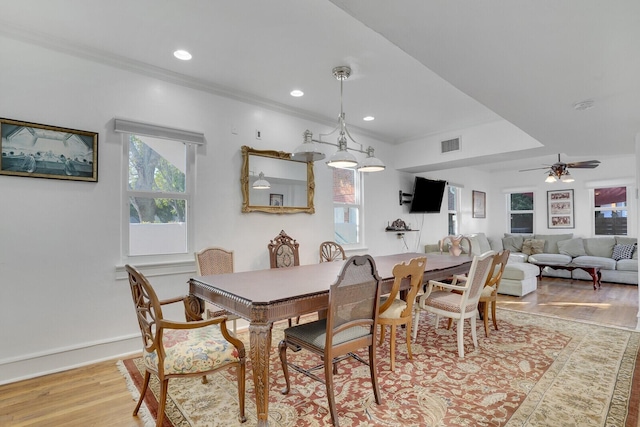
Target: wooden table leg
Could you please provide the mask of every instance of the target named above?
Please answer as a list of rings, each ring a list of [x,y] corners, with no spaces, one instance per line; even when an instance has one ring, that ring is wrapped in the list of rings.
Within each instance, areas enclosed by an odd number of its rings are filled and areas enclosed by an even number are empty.
[[[250,352],[256,399],[256,405],[258,421],[257,426],[268,426],[269,381],[269,360],[271,351],[272,329],[272,323],[255,323],[251,322],[249,326],[250,338]]]

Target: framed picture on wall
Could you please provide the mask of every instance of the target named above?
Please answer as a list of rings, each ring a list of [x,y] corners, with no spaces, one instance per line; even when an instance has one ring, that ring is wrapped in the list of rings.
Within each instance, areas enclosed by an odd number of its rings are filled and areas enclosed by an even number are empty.
[[[0,119],[0,147],[1,151],[0,164],[0,174],[31,177],[97,182],[98,161],[98,133],[6,119]]]
[[[281,194],[272,194],[274,193],[270,194],[270,206],[283,206],[283,195]]]
[[[472,193],[472,207],[473,205],[472,216],[474,218],[486,218],[486,193],[484,192],[473,190]]]
[[[547,191],[548,198],[547,202],[548,206],[548,228],[552,229],[561,228],[575,228],[574,221],[574,197],[573,189],[569,189],[567,190],[561,190]]]

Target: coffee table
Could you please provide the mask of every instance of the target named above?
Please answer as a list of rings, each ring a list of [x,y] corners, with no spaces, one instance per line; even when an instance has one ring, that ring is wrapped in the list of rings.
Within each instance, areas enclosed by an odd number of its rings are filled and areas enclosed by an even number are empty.
[[[571,272],[576,269],[580,269],[588,273],[592,277],[594,290],[601,287],[601,267],[597,266],[584,265],[572,263],[560,264],[547,263],[543,263],[539,262],[535,263],[531,262],[540,268],[540,272],[538,276],[539,279],[542,280],[542,273],[545,267],[548,267],[554,269],[566,270]]]

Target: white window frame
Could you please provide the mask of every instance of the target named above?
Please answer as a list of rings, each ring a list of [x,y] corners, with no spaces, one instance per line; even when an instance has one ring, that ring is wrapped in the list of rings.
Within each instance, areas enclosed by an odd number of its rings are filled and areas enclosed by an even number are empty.
[[[357,243],[344,244],[340,243],[345,250],[362,248],[365,247],[364,238],[364,185],[361,173],[355,170],[347,169],[354,172],[354,177],[355,196],[356,202],[354,203],[347,203],[333,202],[332,214],[334,219],[334,237],[335,235],[335,207],[346,208],[358,208],[358,214],[357,237]],[[334,185],[333,181],[334,177],[332,169],[331,173],[332,183],[332,201],[333,199],[333,191]]]
[[[512,231],[511,226],[511,218],[513,214],[532,214],[532,229],[531,233],[535,233],[536,216],[535,212],[536,206],[536,192],[531,189],[521,189],[517,190],[508,191],[506,194],[507,221],[506,222],[507,232],[514,234],[530,234],[529,232],[523,233],[519,233]],[[525,193],[532,193],[533,199],[533,210],[511,210],[511,198],[512,194],[522,194]]]
[[[449,220],[451,213],[455,218],[456,228],[453,233],[448,234],[456,235],[460,234],[461,224],[460,225],[461,213],[460,207],[461,203],[462,186],[454,184],[447,184],[447,192],[449,192],[451,187],[455,189],[455,209],[452,210],[450,209],[447,210],[447,230],[449,233]],[[448,204],[448,193],[447,195],[447,206]]]
[[[627,225],[627,232],[626,236],[632,236],[636,235],[631,233],[632,222],[630,204],[630,196],[632,189],[629,185],[620,184],[618,185],[600,185],[590,190],[591,219],[591,230],[593,236],[614,236],[607,234],[596,234],[595,225],[595,212],[620,211],[626,211]],[[595,207],[595,190],[603,188],[617,188],[620,187],[626,187],[626,207]]]
[[[115,119],[115,132],[121,133],[122,143],[122,189],[121,210],[122,214],[121,225],[121,257],[124,262],[154,262],[193,259],[193,243],[195,234],[194,225],[194,196],[196,192],[195,178],[196,170],[196,146],[205,144],[204,135],[200,133],[122,119]],[[155,198],[163,198],[184,199],[186,206],[186,238],[187,242],[185,252],[170,254],[129,255],[130,223],[130,196],[139,196]],[[145,136],[173,141],[177,144],[185,144],[185,193],[158,192],[147,192],[133,191],[129,189],[129,143],[131,135]]]

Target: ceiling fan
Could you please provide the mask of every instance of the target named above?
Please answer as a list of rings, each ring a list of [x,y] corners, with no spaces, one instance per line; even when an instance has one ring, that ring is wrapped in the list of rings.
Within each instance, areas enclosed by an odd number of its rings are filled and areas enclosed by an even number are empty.
[[[584,168],[591,169],[595,168],[600,164],[600,160],[593,160],[569,163],[565,163],[560,160],[560,154],[558,154],[558,162],[541,168],[536,168],[520,170],[520,172],[527,171],[544,169],[548,170],[548,176],[545,182],[553,182],[560,180],[563,182],[571,182],[575,181],[569,172],[569,168]]]

